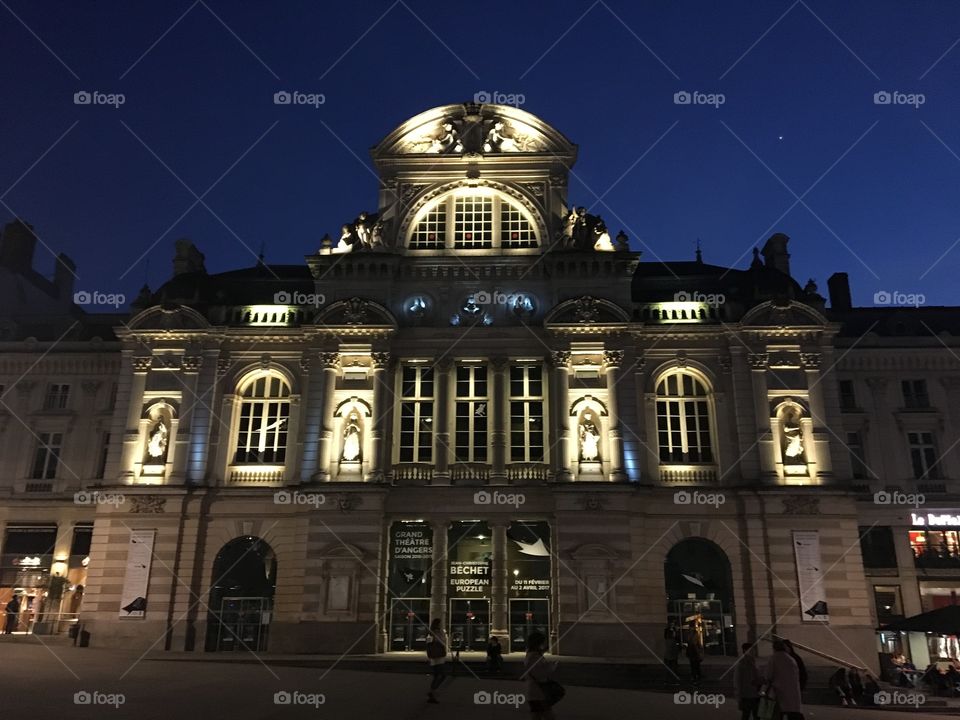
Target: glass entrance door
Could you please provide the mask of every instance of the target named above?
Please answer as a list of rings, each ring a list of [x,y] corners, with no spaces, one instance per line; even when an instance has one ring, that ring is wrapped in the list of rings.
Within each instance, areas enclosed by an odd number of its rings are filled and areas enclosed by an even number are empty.
[[[488,641],[489,625],[489,598],[480,599],[450,599],[450,642],[452,650],[475,651],[485,650]]]
[[[391,607],[390,650],[397,651],[425,650],[429,625],[429,614],[430,598],[393,598]]]
[[[255,598],[230,597],[222,600],[219,618],[216,650],[222,651],[239,650],[260,651],[266,649],[272,602],[271,598],[253,597]]]
[[[693,631],[691,627],[692,619],[699,616],[702,626],[703,642],[705,655],[736,655],[736,646],[732,616],[724,610],[720,600],[707,600],[689,599],[674,601],[668,613],[668,622],[673,621],[682,629],[684,642],[688,642]]]
[[[526,639],[532,632],[537,631],[549,639],[549,599],[514,599],[509,600],[509,614],[510,652],[526,652]]]

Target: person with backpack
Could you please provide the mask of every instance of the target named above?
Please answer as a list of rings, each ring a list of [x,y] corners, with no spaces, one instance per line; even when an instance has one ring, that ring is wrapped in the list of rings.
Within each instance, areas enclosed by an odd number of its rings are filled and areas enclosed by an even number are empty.
[[[524,662],[524,678],[526,682],[526,698],[534,720],[556,720],[552,708],[565,694],[565,688],[551,678],[557,669],[557,660],[549,661],[544,658],[547,647],[547,637],[542,633],[534,630],[527,639],[527,650]]]
[[[447,636],[442,627],[440,618],[436,618],[431,622],[426,649],[427,657],[431,668],[432,678],[428,694],[428,703],[439,703],[435,693],[445,679],[445,667],[447,651]]]

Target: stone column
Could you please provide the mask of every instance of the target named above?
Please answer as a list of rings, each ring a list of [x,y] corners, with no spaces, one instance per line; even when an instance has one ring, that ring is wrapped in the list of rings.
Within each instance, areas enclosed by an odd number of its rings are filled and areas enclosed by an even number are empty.
[[[569,443],[570,439],[568,411],[569,403],[569,385],[571,352],[564,350],[556,350],[551,352],[551,362],[554,368],[553,386],[554,390],[551,413],[555,421],[551,425],[556,433],[557,440],[556,445],[555,477],[557,481],[571,481],[573,477],[569,461]]]
[[[615,481],[625,481],[627,477],[624,468],[623,442],[617,403],[617,372],[623,362],[624,354],[623,350],[607,350],[603,352],[604,362],[604,372],[606,380],[608,415],[610,458],[610,480]]]
[[[450,417],[449,406],[451,402],[451,391],[450,393],[452,360],[444,358],[436,362],[434,375],[435,379],[434,394],[434,463],[433,484],[442,485],[449,485],[451,480],[449,464],[451,452],[450,439]]]
[[[753,450],[759,458],[759,466],[760,478],[769,483],[779,484],[779,477],[776,465],[775,452],[777,440],[771,426],[766,374],[769,362],[769,356],[767,352],[761,353],[748,353],[747,359],[751,372],[751,381],[756,421],[756,435],[757,447]]]
[[[190,455],[193,450],[193,427],[197,421],[201,419],[207,402],[200,384],[200,374],[204,359],[203,354],[185,354],[181,360],[181,372],[183,376],[183,391],[179,414],[173,456],[173,464],[169,480],[170,484],[183,484],[187,479],[191,461]]]
[[[490,522],[492,538],[491,597],[491,618],[490,635],[494,635],[509,639],[508,613],[509,569],[507,565],[507,521],[498,519]]]
[[[384,469],[387,464],[384,458],[384,447],[383,442],[388,414],[392,411],[393,403],[388,401],[393,390],[392,376],[389,370],[391,363],[390,352],[373,352],[372,356],[373,368],[373,411],[371,421],[371,455],[367,480],[373,482],[382,482],[384,478]]]
[[[811,480],[825,481],[836,474],[837,470],[841,467],[839,453],[845,438],[836,443],[826,439],[828,422],[826,408],[824,384],[822,380],[821,369],[823,357],[820,352],[802,352],[800,356],[808,390],[808,398],[811,420],[811,431],[809,437],[804,436],[804,448],[815,448],[813,453],[806,453],[808,466],[810,470],[810,456],[816,457],[816,477],[811,473]],[[820,454],[825,448],[834,453],[834,457],[824,458]],[[822,437],[826,441],[826,445],[818,442]]]
[[[430,614],[431,620],[441,618],[443,628],[447,626],[447,605],[446,601],[448,577],[448,562],[447,558],[448,546],[448,532],[449,520],[436,520],[432,522],[433,534],[433,552],[431,578],[431,591]]]
[[[133,467],[136,460],[136,454],[139,449],[140,431],[140,422],[142,411],[143,400],[147,377],[153,362],[152,355],[132,357],[129,370],[133,372],[128,394],[124,397],[118,393],[118,406],[123,399],[127,404],[122,436],[122,452],[119,468],[119,481],[130,483],[135,482],[134,471]],[[117,408],[115,417],[123,417],[123,409]]]
[[[507,413],[508,413],[506,396],[508,392],[507,377],[509,370],[509,359],[501,355],[491,358],[491,366],[493,370],[492,395],[492,401],[490,405],[489,420],[491,424],[492,458],[492,468],[490,478],[491,484],[505,484],[507,480],[506,466],[507,460]]]
[[[319,462],[315,479],[323,483],[332,480],[330,470],[334,448],[333,428],[334,394],[340,363],[340,355],[336,352],[321,352],[319,357],[323,371],[324,380],[322,394],[321,409],[321,426],[318,456]]]

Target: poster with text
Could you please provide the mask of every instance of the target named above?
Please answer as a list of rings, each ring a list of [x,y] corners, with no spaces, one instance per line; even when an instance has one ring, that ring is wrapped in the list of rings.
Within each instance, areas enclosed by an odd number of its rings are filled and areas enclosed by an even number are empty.
[[[146,609],[149,578],[156,530],[131,530],[119,615],[122,618],[144,618]]]
[[[825,591],[824,574],[821,557],[819,535],[818,531],[793,531],[793,541],[798,579],[802,620],[808,622],[829,622],[829,614]]]

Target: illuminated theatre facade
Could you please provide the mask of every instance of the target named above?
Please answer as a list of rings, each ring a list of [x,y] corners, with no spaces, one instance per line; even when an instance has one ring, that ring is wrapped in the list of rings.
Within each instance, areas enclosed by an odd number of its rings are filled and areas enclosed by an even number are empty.
[[[5,529],[52,525],[60,543],[50,556],[66,555],[68,528],[93,525],[80,616],[95,645],[218,650],[246,647],[281,652],[367,653],[423,649],[423,623],[440,617],[463,649],[482,649],[492,633],[516,651],[532,629],[546,630],[557,653],[595,656],[660,655],[667,620],[685,623],[699,612],[709,652],[735,654],[737,644],[773,631],[843,659],[876,665],[878,609],[893,591],[904,615],[916,613],[960,588],[957,539],[930,539],[910,511],[957,517],[957,453],[936,454],[957,437],[960,366],[951,351],[916,330],[916,310],[852,309],[844,275],[831,277],[831,309],[812,284],[802,287],[790,277],[786,235],[773,235],[746,269],[721,268],[702,261],[642,262],[623,235],[568,197],[567,182],[578,148],[545,122],[515,107],[467,104],[436,108],[406,121],[371,151],[380,179],[379,207],[364,211],[308,250],[304,263],[209,274],[192,242],[178,241],[172,278],[156,292],[143,292],[131,317],[115,317],[113,337],[54,348],[35,371],[74,389],[66,408],[27,422],[64,443],[63,465],[76,456],[78,469],[18,482],[3,503]],[[3,452],[18,454],[17,479],[38,473],[33,439],[8,422]],[[10,384],[48,345],[6,342]],[[926,493],[923,509],[874,503],[872,492]],[[918,542],[953,548],[938,569],[917,565]],[[893,561],[877,568],[858,539],[869,526],[881,556],[889,543]],[[85,458],[97,449],[94,431],[108,436],[98,478]],[[98,495],[86,504],[71,502],[80,487]],[[13,409],[28,414],[30,396],[21,390]],[[77,392],[97,380],[102,398]],[[930,316],[924,321],[936,327],[955,316]]]

